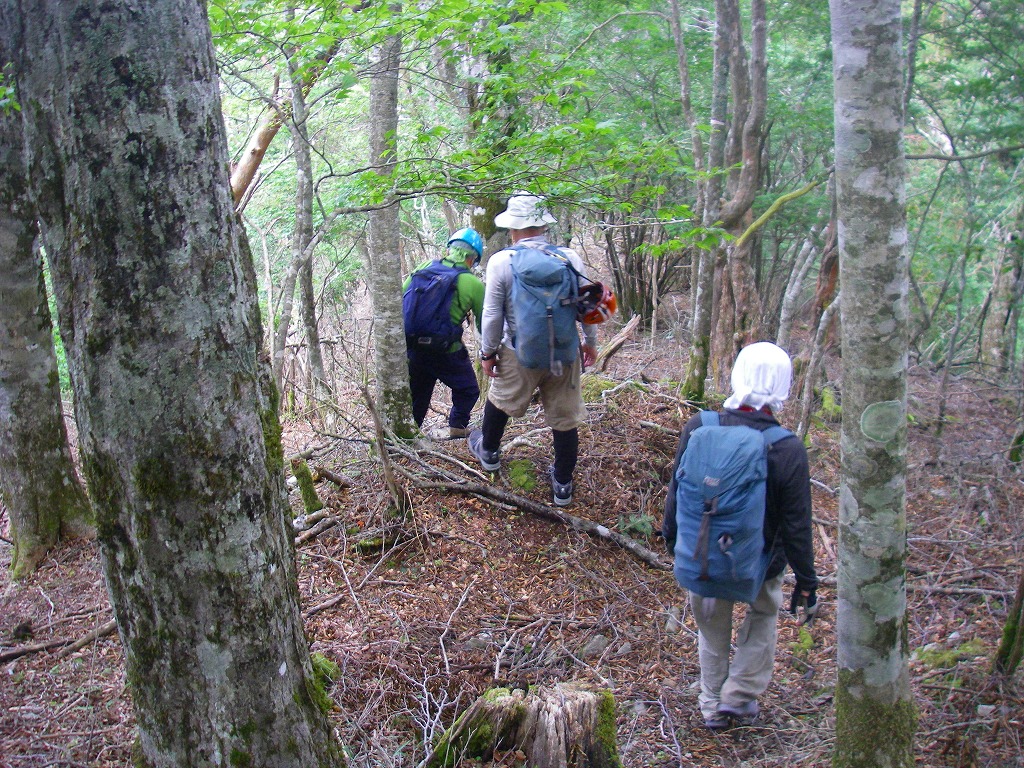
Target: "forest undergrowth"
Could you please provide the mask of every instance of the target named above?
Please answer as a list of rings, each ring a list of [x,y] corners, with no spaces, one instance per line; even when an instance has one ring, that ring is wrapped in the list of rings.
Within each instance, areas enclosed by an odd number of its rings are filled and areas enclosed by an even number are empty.
[[[632,537],[661,556],[665,567],[653,567],[619,546],[533,514],[515,502],[517,496],[547,505],[550,439],[537,409],[509,425],[500,475],[482,474],[462,441],[435,441],[391,454],[396,475],[412,503],[406,518],[395,517],[380,467],[360,424],[358,393],[340,393],[348,418],[326,432],[297,417],[286,424],[287,449],[324,470],[316,487],[326,508],[296,525],[301,602],[311,649],[339,666],[329,693],[336,706],[332,714],[353,767],[416,766],[439,733],[484,690],[494,685],[530,686],[574,679],[612,688],[617,704],[619,749],[624,766],[828,766],[833,742],[836,663],[835,594],[840,425],[818,420],[810,435],[817,561],[822,580],[820,616],[808,632],[786,613],[781,619],[776,671],[757,724],[715,735],[704,730],[696,707],[698,669],[694,626],[656,530],[679,427],[690,412],[673,387],[681,364],[637,343],[613,358],[606,381],[590,396],[573,504],[567,511]],[[960,378],[948,394],[946,424],[937,424],[939,376],[915,368],[910,378],[908,602],[912,684],[919,713],[916,753],[918,765],[1002,768],[1024,764],[1024,694],[1020,673],[1008,680],[991,675],[991,659],[1024,557],[1024,476],[1004,458],[1014,426],[1015,397],[975,379]],[[54,552],[38,573],[20,583],[10,581],[7,513],[0,514],[0,767],[130,766],[134,724],[120,652],[94,543],[79,541]],[[510,494],[501,503],[463,491],[462,483],[494,484]],[[427,427],[443,426],[441,392]],[[489,765],[516,765],[515,752],[498,756]],[[293,510],[303,513],[296,491]]]

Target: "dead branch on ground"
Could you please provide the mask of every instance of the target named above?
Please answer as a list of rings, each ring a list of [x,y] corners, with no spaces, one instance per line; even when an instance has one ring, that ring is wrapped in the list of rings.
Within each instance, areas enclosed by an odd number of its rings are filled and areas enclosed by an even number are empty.
[[[672,567],[655,552],[629,537],[586,519],[562,511],[489,485],[468,482],[462,483],[457,482],[449,483],[419,481],[414,484],[417,488],[477,495],[500,503],[509,505],[548,520],[561,523],[583,533],[609,541],[628,551],[642,562],[658,570],[671,571]]]

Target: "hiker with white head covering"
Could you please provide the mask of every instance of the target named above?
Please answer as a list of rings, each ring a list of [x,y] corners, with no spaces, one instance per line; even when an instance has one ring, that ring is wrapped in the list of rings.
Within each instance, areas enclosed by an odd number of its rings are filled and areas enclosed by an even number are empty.
[[[770,683],[774,663],[778,614],[782,601],[783,572],[788,563],[797,578],[789,606],[793,615],[802,610],[804,624],[813,621],[817,608],[812,528],[812,510],[808,458],[803,443],[790,432],[768,446],[765,509],[763,524],[764,554],[768,565],[761,588],[747,608],[745,619],[736,634],[735,651],[730,661],[734,601],[690,593],[690,604],[698,629],[698,647],[701,675],[698,703],[705,728],[721,730],[736,724],[750,724],[759,716],[758,698]],[[788,354],[773,343],[759,342],[741,349],[731,375],[732,391],[717,419],[721,427],[744,426],[763,432],[780,432],[776,414],[789,396],[793,368]],[[662,530],[670,555],[678,558],[685,542],[676,547],[680,526],[677,517],[677,470],[693,433],[706,423],[699,413],[687,422],[680,437],[665,504]]]

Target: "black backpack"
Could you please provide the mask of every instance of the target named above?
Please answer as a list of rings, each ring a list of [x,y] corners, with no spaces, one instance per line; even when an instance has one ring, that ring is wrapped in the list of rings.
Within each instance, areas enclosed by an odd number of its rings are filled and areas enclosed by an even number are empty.
[[[451,303],[454,297],[459,274],[468,271],[436,260],[412,274],[409,285],[403,296],[403,311],[407,348],[436,353],[447,353],[454,343],[462,340],[462,325],[454,323],[451,318]]]

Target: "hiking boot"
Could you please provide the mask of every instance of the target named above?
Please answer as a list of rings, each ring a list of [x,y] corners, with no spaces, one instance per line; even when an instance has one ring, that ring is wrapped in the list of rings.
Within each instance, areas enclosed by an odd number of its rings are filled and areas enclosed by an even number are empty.
[[[549,473],[552,489],[554,505],[562,507],[571,504],[573,493],[573,483],[571,480],[567,483],[560,483],[555,479],[554,470],[554,466],[549,466]]]
[[[716,715],[709,717],[705,717],[703,721],[705,728],[714,732],[718,732],[726,730],[730,727],[731,723],[730,719],[723,715],[716,713]]]
[[[467,442],[470,451],[479,461],[483,469],[490,472],[494,472],[500,469],[500,450],[493,451],[485,450],[482,444],[483,440],[482,430],[474,429],[469,433]]]
[[[468,437],[470,433],[469,427],[458,428],[460,427],[449,427],[449,439],[455,440]]]
[[[757,700],[751,700],[740,705],[732,705],[720,704],[717,711],[717,717],[729,719],[739,725],[750,725],[755,722],[759,714],[759,706]]]

